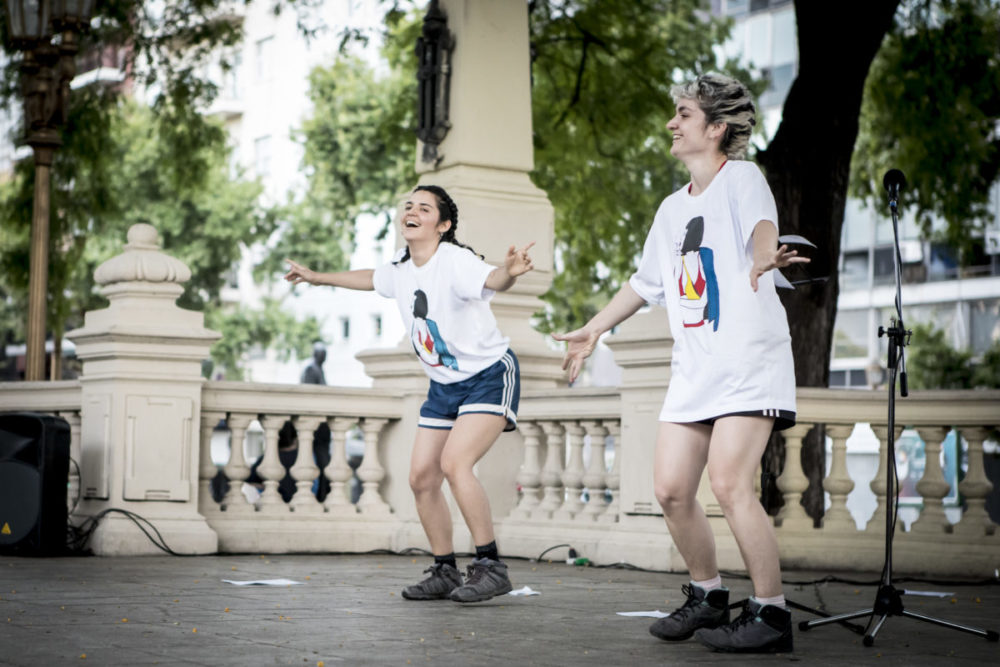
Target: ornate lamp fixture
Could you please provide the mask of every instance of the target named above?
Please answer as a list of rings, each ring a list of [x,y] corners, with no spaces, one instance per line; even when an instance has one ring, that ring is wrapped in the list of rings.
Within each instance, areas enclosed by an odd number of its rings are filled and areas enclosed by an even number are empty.
[[[448,116],[451,63],[451,53],[455,46],[454,35],[447,29],[447,17],[439,6],[438,0],[431,0],[423,25],[421,37],[417,39],[416,53],[418,61],[418,121],[417,136],[424,143],[422,158],[424,162],[438,163],[439,159],[437,148],[443,140],[451,126]]]
[[[27,329],[27,353],[26,380],[43,380],[45,368],[45,334],[49,233],[50,189],[50,173],[55,151],[61,144],[60,131],[65,124],[69,106],[70,84],[75,74],[75,56],[78,50],[78,35],[88,28],[96,0],[4,0],[10,45],[24,54],[21,66],[26,141],[33,149],[35,174],[30,263],[29,306]]]

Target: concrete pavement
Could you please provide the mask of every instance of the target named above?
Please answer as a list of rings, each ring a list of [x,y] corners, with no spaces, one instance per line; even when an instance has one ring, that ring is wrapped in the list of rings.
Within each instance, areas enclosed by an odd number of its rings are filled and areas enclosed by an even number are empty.
[[[693,640],[670,645],[647,634],[651,618],[620,616],[619,611],[670,610],[680,604],[685,575],[567,565],[562,562],[507,560],[515,588],[527,585],[541,595],[502,598],[468,606],[448,601],[414,602],[401,599],[400,588],[419,579],[429,560],[426,556],[372,555],[228,555],[207,557],[33,558],[0,557],[0,666],[69,665],[242,665],[542,665],[546,666],[776,663],[802,661],[817,665],[871,664],[888,665],[998,664],[1000,646],[972,635],[898,616],[889,617],[872,647],[863,647],[861,637],[837,624],[795,632],[795,653],[781,656],[730,656],[712,653]],[[955,593],[945,598],[903,596],[906,610],[968,625],[1000,630],[1000,584],[970,586],[909,582],[896,587]],[[786,597],[800,604],[837,613],[870,607],[874,600],[875,584],[810,583],[831,573],[785,573]],[[271,587],[240,587],[222,581],[289,578],[302,585]],[[735,601],[751,592],[747,579],[724,577]],[[875,582],[878,574],[845,575],[847,579]],[[816,618],[812,613],[793,611],[794,622]]]

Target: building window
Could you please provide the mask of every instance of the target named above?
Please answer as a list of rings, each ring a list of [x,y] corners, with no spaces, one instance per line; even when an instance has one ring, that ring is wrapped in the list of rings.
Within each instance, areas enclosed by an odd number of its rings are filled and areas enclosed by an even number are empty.
[[[273,52],[274,38],[269,36],[265,38],[258,40],[255,45],[256,77],[258,81],[267,81],[271,79],[273,60]]]
[[[855,310],[853,311],[838,311],[835,324],[833,346],[833,359],[867,359],[869,355],[868,347],[869,331],[868,310]]]
[[[895,265],[894,260],[895,246],[875,248],[873,255],[873,281],[874,285],[886,285],[895,283]]]
[[[1000,299],[983,299],[970,302],[970,323],[971,345],[974,354],[981,354],[998,341],[1000,341]]]
[[[377,338],[381,338],[383,333],[382,324],[382,318],[380,314],[373,314],[372,319],[374,335]]]
[[[271,137],[268,135],[256,139],[254,143],[255,155],[254,153],[255,174],[261,178],[265,178],[270,175],[271,163]]]
[[[860,251],[848,252],[842,253],[842,267],[839,274],[840,286],[842,290],[867,289],[869,286],[869,260],[868,249]]]
[[[832,388],[859,388],[864,389],[869,388],[867,374],[865,369],[847,369],[843,370],[831,370],[830,374],[829,385]]]
[[[349,317],[340,317],[341,332],[341,336],[343,340],[349,340],[350,336],[350,321]]]

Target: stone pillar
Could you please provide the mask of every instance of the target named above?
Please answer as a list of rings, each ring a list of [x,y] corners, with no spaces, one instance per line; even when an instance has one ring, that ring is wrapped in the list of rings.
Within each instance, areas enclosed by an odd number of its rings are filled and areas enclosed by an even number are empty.
[[[160,252],[156,230],[146,223],[131,226],[124,252],[99,266],[94,276],[111,305],[86,314],[84,326],[68,333],[83,364],[81,427],[81,484],[84,496],[77,514],[90,517],[112,508],[132,512],[152,522],[170,549],[182,553],[216,553],[218,538],[198,510],[201,395],[201,363],[219,334],[204,328],[202,313],[181,309],[175,303],[191,273],[182,262]],[[162,553],[128,516],[115,512],[102,516],[88,546],[98,555]]]
[[[617,333],[607,338],[606,343],[613,352],[615,361],[623,370],[621,385],[621,431],[619,440],[616,444],[616,466],[620,458],[620,509],[624,514],[661,516],[662,511],[653,493],[652,463],[659,423],[658,419],[669,382],[673,340],[671,336],[666,310],[655,306],[647,312],[634,315],[620,326]],[[698,494],[703,503],[709,499]]]
[[[552,351],[531,325],[532,315],[544,306],[538,297],[549,289],[553,276],[554,248],[554,213],[546,194],[531,182],[528,174],[533,168],[533,152],[527,3],[522,0],[441,0],[440,5],[455,40],[451,70],[449,116],[451,126],[433,162],[423,162],[423,145],[418,142],[416,166],[420,183],[444,186],[460,208],[457,236],[495,265],[502,265],[508,246],[536,242],[532,252],[535,269],[519,279],[513,288],[495,296],[491,304],[502,332],[511,339],[511,346],[520,359],[522,385],[527,389],[552,387],[565,383],[560,353]]]

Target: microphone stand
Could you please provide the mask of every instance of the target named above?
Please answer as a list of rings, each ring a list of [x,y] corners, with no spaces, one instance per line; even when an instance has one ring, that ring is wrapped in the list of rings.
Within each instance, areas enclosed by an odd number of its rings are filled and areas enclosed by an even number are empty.
[[[863,643],[867,648],[873,645],[876,636],[889,616],[903,616],[983,637],[988,641],[997,642],[1000,637],[996,631],[986,630],[931,617],[905,610],[902,600],[902,593],[892,584],[892,545],[898,506],[898,485],[895,462],[895,391],[897,371],[900,377],[900,396],[908,396],[905,367],[904,348],[911,334],[903,325],[901,294],[901,262],[898,227],[897,201],[899,190],[905,182],[902,172],[893,169],[885,175],[884,184],[888,191],[894,236],[894,259],[896,294],[896,318],[891,318],[888,330],[879,325],[878,335],[888,337],[888,426],[886,472],[886,501],[885,552],[881,581],[871,608],[799,623],[799,630],[804,632],[819,626],[870,615],[868,626],[870,630],[864,635]]]

